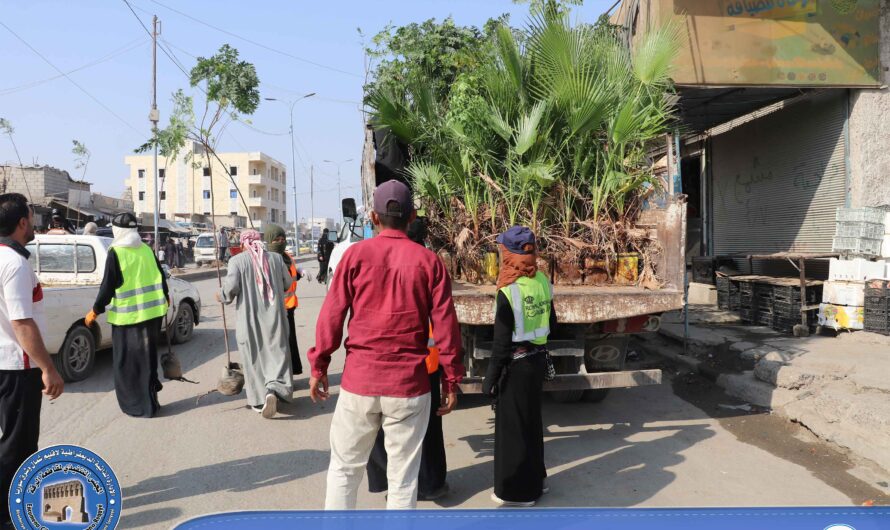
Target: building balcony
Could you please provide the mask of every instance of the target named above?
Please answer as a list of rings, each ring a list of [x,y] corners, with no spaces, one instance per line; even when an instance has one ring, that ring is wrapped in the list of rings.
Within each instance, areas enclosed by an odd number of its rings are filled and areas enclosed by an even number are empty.
[[[259,174],[250,174],[246,175],[247,183],[250,184],[256,185],[271,186],[279,184],[274,180],[266,173],[261,173]]]

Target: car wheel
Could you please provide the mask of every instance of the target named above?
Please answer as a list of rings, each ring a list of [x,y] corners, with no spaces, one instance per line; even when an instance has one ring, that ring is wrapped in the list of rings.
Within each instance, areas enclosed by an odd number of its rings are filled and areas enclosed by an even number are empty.
[[[92,372],[94,368],[96,355],[96,347],[95,338],[88,328],[81,326],[77,326],[70,330],[59,353],[51,356],[55,366],[65,382],[74,382],[86,379]]]
[[[182,344],[191,340],[194,328],[194,310],[188,302],[182,301],[173,323],[172,336],[172,342],[176,344]]]

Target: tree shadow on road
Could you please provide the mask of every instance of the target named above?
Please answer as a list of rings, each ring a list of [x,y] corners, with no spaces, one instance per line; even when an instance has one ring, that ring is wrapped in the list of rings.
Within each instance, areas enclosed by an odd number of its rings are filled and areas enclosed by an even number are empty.
[[[134,485],[125,485],[122,489],[125,495],[124,506],[128,509],[180,500],[199,495],[211,494],[222,491],[233,492],[246,492],[262,487],[286,483],[313,475],[327,469],[329,457],[328,451],[310,450],[297,450],[263,455],[210,465],[179,470],[173,474],[146,479]]]
[[[182,510],[175,508],[156,508],[135,513],[124,511],[119,523],[120,528],[135,528],[148,526],[154,528],[163,527],[162,523],[174,520],[182,516]]]

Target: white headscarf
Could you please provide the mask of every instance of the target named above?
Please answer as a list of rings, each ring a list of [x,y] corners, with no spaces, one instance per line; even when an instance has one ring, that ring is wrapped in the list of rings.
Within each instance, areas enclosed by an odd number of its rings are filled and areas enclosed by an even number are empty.
[[[129,228],[114,226],[112,226],[112,231],[114,238],[111,244],[111,247],[139,248],[143,243],[136,228]]]

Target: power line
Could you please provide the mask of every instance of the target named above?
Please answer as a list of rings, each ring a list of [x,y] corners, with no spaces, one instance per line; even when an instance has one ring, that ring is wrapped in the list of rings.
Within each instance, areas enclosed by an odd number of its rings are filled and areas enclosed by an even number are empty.
[[[307,59],[266,45],[239,35],[208,23],[202,20],[175,9],[155,0],[151,2],[200,24],[230,36],[262,48],[313,66],[353,77],[362,78],[362,76],[354,73]]]
[[[77,72],[108,61],[143,46],[147,44],[139,38],[115,50],[104,56],[66,72],[66,74],[72,74]],[[0,88],[0,95],[6,95],[36,87],[63,77],[62,74],[12,87],[4,88]]]
[[[141,137],[146,137],[144,133],[132,125],[94,96],[48,59],[4,23],[0,20],[0,24],[9,32],[51,67],[67,79],[67,80],[101,107],[135,132]]]

